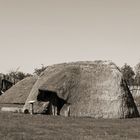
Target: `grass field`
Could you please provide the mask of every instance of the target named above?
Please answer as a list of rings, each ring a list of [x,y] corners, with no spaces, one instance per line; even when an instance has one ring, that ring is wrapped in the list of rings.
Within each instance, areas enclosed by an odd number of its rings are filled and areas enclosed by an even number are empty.
[[[60,117],[41,115],[29,115],[13,113],[6,113],[0,112],[0,140],[44,140],[57,139],[57,140],[61,139],[65,139],[69,140],[73,139],[80,140],[95,140],[140,140],[140,120],[139,118],[135,119],[125,119],[127,120],[119,119],[98,119],[98,120],[91,118],[78,118],[70,117],[66,118],[64,117]]]

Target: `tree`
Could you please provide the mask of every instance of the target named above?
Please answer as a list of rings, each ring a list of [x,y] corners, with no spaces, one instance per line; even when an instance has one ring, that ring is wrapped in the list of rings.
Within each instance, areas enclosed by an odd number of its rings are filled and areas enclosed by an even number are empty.
[[[10,72],[6,74],[0,73],[0,95],[7,90],[12,86],[14,85],[12,84],[15,84],[21,80],[27,77],[32,76],[32,75],[28,73],[24,73],[20,71],[16,71],[18,70],[14,71],[10,71]]]
[[[10,81],[14,83],[14,84],[23,79],[27,77],[32,76],[32,75],[27,73],[27,74],[20,71],[11,71],[5,75],[5,79]]]
[[[123,67],[122,66],[121,71],[122,73],[124,78],[129,86],[134,85],[134,78],[135,72],[134,74],[133,68],[126,63],[125,63]]]
[[[41,68],[38,68],[34,69],[34,74],[37,74],[38,76],[48,67],[46,67],[42,64]]]
[[[138,63],[135,67],[135,75],[136,73],[135,78],[135,83],[138,87],[140,84],[140,63]]]

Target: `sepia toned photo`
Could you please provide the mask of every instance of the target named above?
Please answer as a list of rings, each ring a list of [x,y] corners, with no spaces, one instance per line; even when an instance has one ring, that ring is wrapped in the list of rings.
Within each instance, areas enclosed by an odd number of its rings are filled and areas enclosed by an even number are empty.
[[[45,0],[0,0],[0,140],[140,140],[140,0]]]

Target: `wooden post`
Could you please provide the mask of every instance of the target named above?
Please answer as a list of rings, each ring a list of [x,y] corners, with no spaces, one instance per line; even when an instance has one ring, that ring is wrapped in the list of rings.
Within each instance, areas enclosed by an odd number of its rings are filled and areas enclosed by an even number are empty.
[[[33,106],[35,102],[34,99],[33,101],[29,101],[30,107],[30,112],[32,116],[34,113],[34,106]]]

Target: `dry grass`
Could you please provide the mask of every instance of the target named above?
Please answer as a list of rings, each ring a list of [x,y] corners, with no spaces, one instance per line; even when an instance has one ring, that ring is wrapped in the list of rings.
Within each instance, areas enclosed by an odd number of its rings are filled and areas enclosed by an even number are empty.
[[[98,119],[98,120],[91,118],[79,118],[69,117],[67,118],[63,117],[59,117],[40,115],[27,115],[23,114],[5,113],[1,113],[0,111],[0,140],[37,140],[64,139],[89,140],[139,140],[140,138],[140,120],[139,118],[135,119],[124,119],[126,120],[120,119]]]

